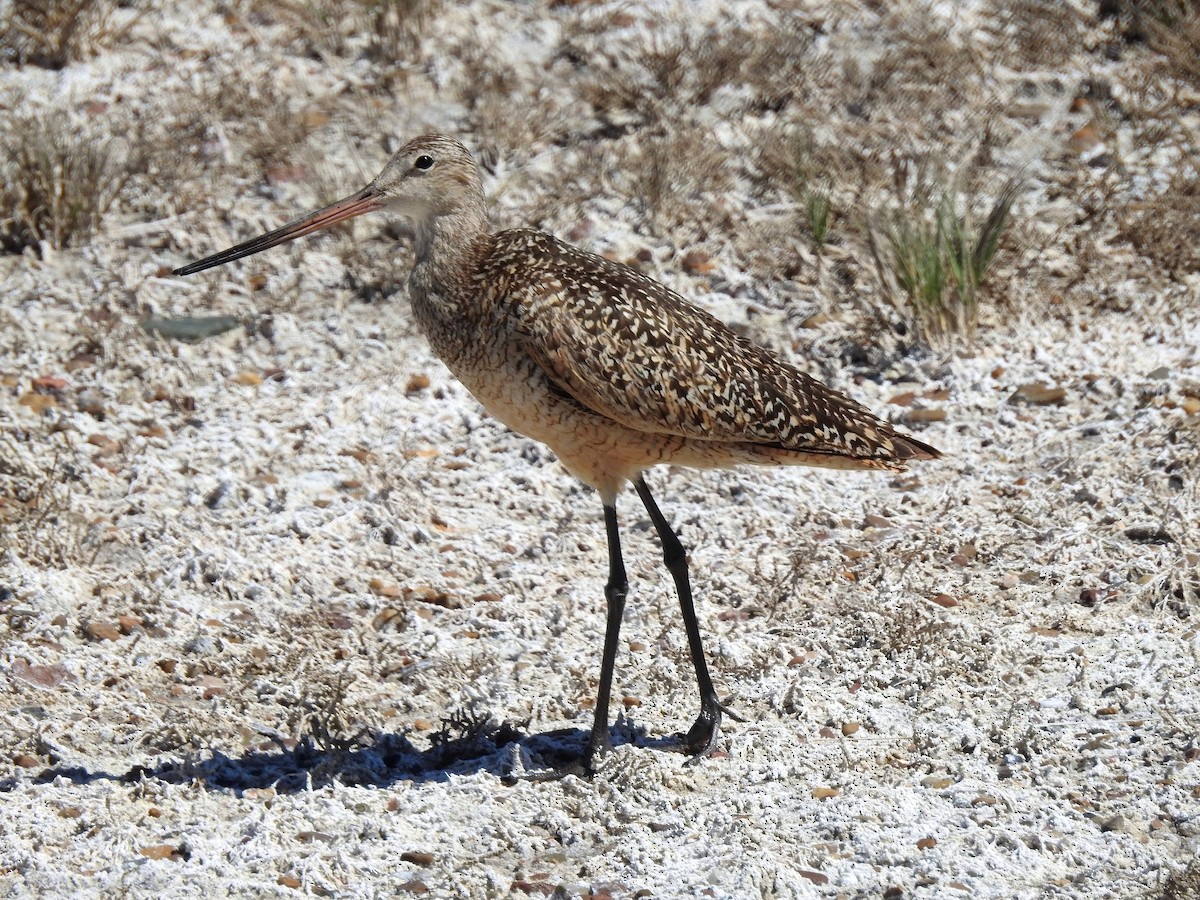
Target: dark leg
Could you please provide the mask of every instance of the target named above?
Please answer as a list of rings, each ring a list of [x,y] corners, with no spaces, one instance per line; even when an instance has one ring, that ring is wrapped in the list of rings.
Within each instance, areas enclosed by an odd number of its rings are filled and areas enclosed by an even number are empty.
[[[658,533],[663,547],[665,564],[672,575],[676,586],[689,643],[691,659],[695,669],[701,704],[700,715],[683,740],[683,748],[700,759],[712,752],[719,738],[722,708],[719,702],[707,667],[693,601],[684,547],[658,507],[643,479],[639,477],[635,487]]]
[[[593,757],[610,751],[612,746],[608,728],[608,712],[615,661],[625,602],[628,590],[628,583],[621,552],[616,511],[615,506],[604,505],[604,512],[610,560],[609,579],[605,589],[607,605],[607,623],[603,650],[600,683],[597,696],[593,726],[584,753],[584,770],[591,772]]]

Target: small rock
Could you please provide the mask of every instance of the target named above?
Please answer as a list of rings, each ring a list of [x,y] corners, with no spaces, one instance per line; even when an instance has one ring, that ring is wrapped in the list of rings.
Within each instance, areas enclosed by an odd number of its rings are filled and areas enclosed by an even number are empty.
[[[930,837],[926,837],[917,841],[916,847],[921,850],[926,850],[935,848],[938,842],[936,838]]]
[[[821,800],[838,796],[840,793],[840,789],[831,787],[817,787],[812,789],[811,793],[813,798]]]
[[[1085,154],[1101,146],[1103,142],[1099,132],[1093,124],[1089,123],[1073,133],[1068,140],[1068,145],[1072,151],[1078,154]]]
[[[17,401],[18,405],[27,407],[33,412],[37,414],[44,413],[48,409],[53,408],[58,406],[58,402],[54,396],[50,394],[44,394],[31,391],[22,395]]]
[[[1023,384],[1019,387],[1009,399],[1010,404],[1020,399],[1033,404],[1042,405],[1060,404],[1065,401],[1066,393],[1065,388],[1048,385],[1040,381]]]
[[[377,631],[381,630],[390,624],[395,622],[398,629],[402,629],[404,625],[403,619],[396,621],[400,615],[399,610],[389,606],[384,608],[372,619],[372,628]]]
[[[912,424],[916,424],[936,422],[941,422],[947,420],[947,413],[945,409],[933,407],[922,407],[908,410],[901,418],[907,423]]]
[[[183,648],[185,652],[200,655],[209,655],[215,653],[220,649],[218,641],[211,636],[202,634],[186,642]]]
[[[1010,590],[1016,588],[1020,582],[1019,578],[1015,573],[1007,572],[1001,578],[999,583],[1001,588],[1005,590]]]
[[[433,853],[424,851],[406,851],[401,853],[400,860],[422,866],[428,866],[433,864],[435,857]]]
[[[1160,525],[1152,526],[1135,526],[1125,529],[1124,536],[1137,543],[1145,543],[1162,545],[1176,543],[1175,539]]]
[[[426,585],[423,585],[411,588],[403,588],[404,599],[413,599],[447,609],[460,609],[463,605],[462,601],[443,590]]]
[[[147,846],[140,849],[140,854],[154,860],[159,860],[177,858],[178,852],[178,848],[165,844]]]
[[[12,665],[12,674],[17,678],[39,687],[50,688],[56,687],[74,676],[61,664],[49,666],[43,665],[31,665],[21,658],[17,658]]]
[[[69,383],[66,379],[56,376],[44,375],[33,378],[31,383],[34,389],[46,391],[60,391],[68,387]]]
[[[104,640],[115,641],[121,637],[121,633],[119,629],[110,623],[100,622],[88,622],[84,627],[84,634],[90,639],[96,641]]]
[[[681,262],[682,266],[687,273],[693,275],[704,274],[714,270],[717,267],[711,262],[708,254],[702,251],[694,250],[685,254]]]
[[[12,759],[14,765],[23,768],[36,768],[42,765],[41,760],[29,754],[17,754]]]
[[[583,241],[591,235],[594,230],[594,223],[589,219],[584,219],[567,231],[567,239],[575,244]]]
[[[958,601],[951,595],[943,593],[939,593],[931,598],[932,602],[944,608],[952,608],[958,606]]]
[[[378,578],[372,578],[368,585],[368,590],[373,594],[391,599],[400,597],[402,592],[399,586],[393,583],[387,582]]]
[[[548,882],[540,881],[536,881],[514,880],[510,887],[510,891],[520,891],[528,895],[539,894],[543,896],[549,896],[555,892],[556,888]]]
[[[227,690],[226,683],[220,677],[209,675],[204,675],[199,678],[196,685],[202,689],[202,697],[207,700],[225,694]]]

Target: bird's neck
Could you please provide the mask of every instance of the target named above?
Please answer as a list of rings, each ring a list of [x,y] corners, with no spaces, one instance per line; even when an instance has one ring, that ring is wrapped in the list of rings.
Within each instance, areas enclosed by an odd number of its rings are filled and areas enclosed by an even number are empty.
[[[482,199],[477,203],[464,205],[451,212],[416,222],[416,256],[414,273],[420,268],[428,287],[450,288],[453,282],[468,274],[479,238],[488,233],[488,221]]]
[[[467,338],[482,315],[481,296],[473,281],[489,230],[482,198],[478,206],[463,207],[448,214],[417,221],[415,225],[415,262],[409,280],[409,294],[415,316],[437,353],[446,361],[463,353]]]

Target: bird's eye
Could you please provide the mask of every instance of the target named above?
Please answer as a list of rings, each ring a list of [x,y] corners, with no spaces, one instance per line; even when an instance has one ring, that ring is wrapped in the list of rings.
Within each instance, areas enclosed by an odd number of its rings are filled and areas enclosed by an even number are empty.
[[[431,156],[423,155],[417,158],[414,163],[415,168],[423,170],[429,170],[434,164],[434,160]]]

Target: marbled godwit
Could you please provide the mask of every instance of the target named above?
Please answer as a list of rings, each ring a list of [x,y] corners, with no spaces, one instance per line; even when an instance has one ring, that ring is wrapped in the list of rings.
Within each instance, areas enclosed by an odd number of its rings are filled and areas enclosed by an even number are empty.
[[[620,547],[616,499],[626,482],[632,482],[661,539],[665,563],[676,585],[700,695],[700,715],[682,740],[682,748],[700,758],[717,746],[722,709],[707,668],[690,586],[685,550],[650,493],[641,473],[662,462],[697,467],[798,464],[851,469],[901,470],[909,460],[936,459],[938,451],[879,420],[864,407],[772,356],[661,284],[625,266],[571,246],[531,229],[490,232],[479,169],[465,147],[453,138],[427,134],[406,144],[371,183],[354,195],[260,237],[174,271],[182,276],[238,259],[368,212],[386,209],[408,217],[415,225],[416,260],[408,282],[412,308],[434,351],[489,412],[512,429],[550,446],[571,473],[597,490],[602,500],[610,563],[606,589],[607,623],[594,721],[583,755],[588,772],[596,755],[611,748],[607,716],[614,664],[628,585]]]

